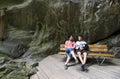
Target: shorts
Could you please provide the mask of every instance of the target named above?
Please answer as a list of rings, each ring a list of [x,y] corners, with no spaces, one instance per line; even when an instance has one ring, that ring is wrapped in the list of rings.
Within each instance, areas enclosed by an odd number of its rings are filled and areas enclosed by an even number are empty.
[[[67,48],[65,51],[69,57],[72,57],[71,51],[73,51],[75,50],[71,48]]]
[[[88,53],[88,50],[86,50],[82,49],[84,50],[76,49],[76,53],[79,52],[81,52],[81,54],[86,53]]]

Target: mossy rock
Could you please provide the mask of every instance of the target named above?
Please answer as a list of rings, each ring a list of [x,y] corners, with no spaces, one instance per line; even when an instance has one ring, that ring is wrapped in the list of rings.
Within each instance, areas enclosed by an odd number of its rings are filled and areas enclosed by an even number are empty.
[[[3,77],[1,78],[4,79],[27,79],[29,78],[25,75],[24,71],[19,71],[19,72],[16,70],[11,72],[10,73]]]
[[[24,0],[0,0],[0,9],[9,7],[15,5],[20,4],[24,2]]]

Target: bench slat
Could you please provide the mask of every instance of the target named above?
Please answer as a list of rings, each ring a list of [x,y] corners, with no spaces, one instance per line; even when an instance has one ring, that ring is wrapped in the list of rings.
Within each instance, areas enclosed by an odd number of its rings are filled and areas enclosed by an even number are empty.
[[[65,44],[60,44],[60,48],[64,48],[65,46]]]
[[[92,44],[87,45],[90,47],[88,48],[100,48],[98,49],[103,48],[107,48],[107,45],[103,45],[95,44],[92,45]],[[60,44],[60,48],[64,48],[65,46],[65,44]]]
[[[114,55],[112,54],[104,53],[100,54],[102,53],[97,54],[99,53],[95,54],[97,53],[89,53],[88,56],[96,56],[100,57],[98,56],[103,57],[114,57]]]
[[[102,52],[100,53],[104,52],[108,52],[108,49],[90,49],[89,51],[98,52]]]
[[[101,56],[106,57],[114,57],[114,55],[112,54],[104,53],[100,54],[102,53],[88,53],[88,56],[94,56],[103,57]],[[62,55],[66,55],[66,52],[59,52],[58,54]]]
[[[101,47],[106,48],[107,46],[108,45],[104,45],[96,44],[90,44],[87,46],[92,47]],[[60,44],[60,47],[64,47],[66,45],[64,44]]]
[[[107,48],[107,45],[105,45],[93,44],[94,45],[89,44],[88,46],[91,48],[97,48],[95,47],[102,48]]]
[[[99,52],[107,52],[109,50],[107,49],[101,49],[95,48],[97,49],[91,49],[88,51]],[[65,51],[65,48],[60,48],[60,51]]]

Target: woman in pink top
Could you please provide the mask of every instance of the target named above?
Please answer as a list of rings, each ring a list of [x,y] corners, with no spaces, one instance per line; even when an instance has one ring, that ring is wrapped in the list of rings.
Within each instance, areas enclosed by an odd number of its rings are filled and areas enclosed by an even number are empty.
[[[66,48],[65,52],[67,53],[67,59],[65,63],[65,69],[69,68],[68,67],[68,62],[69,62],[71,57],[73,57],[74,58],[76,63],[78,63],[78,61],[74,53],[75,45],[75,41],[73,41],[73,36],[71,35],[67,38],[69,38],[65,43],[65,48]]]

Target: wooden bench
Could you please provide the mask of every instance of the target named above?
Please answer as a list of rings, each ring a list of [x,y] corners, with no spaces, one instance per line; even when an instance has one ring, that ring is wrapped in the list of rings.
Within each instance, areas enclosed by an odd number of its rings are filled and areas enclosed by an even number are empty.
[[[115,57],[115,54],[112,54],[108,53],[108,50],[107,45],[104,45],[92,44],[87,45],[89,46],[88,56],[91,57],[95,58],[98,64],[98,65],[102,65],[106,58],[110,57],[111,58]],[[65,47],[64,44],[60,44],[60,52],[58,52],[58,54],[63,55],[67,55],[65,51]],[[76,56],[78,56],[77,53]]]

